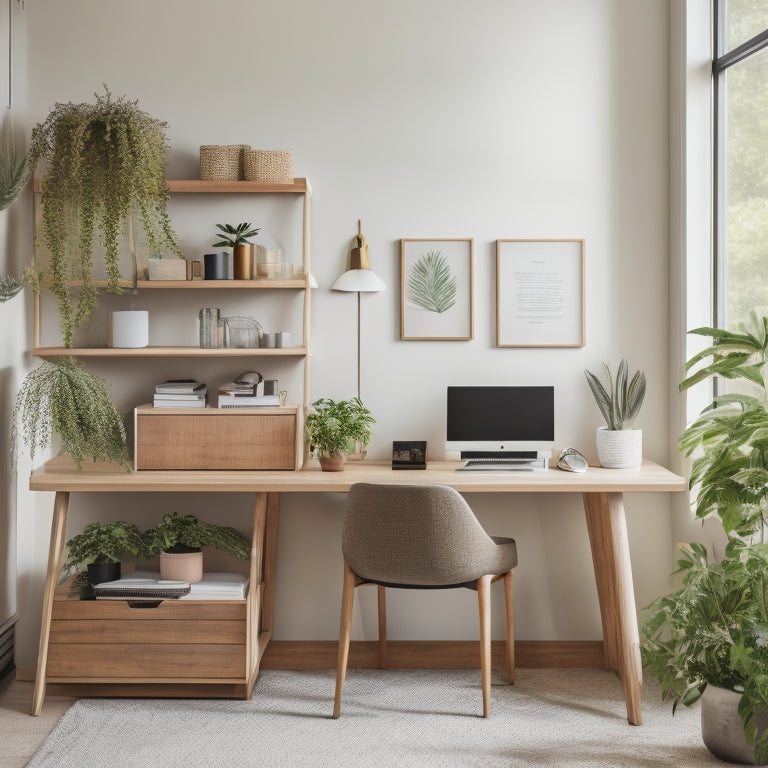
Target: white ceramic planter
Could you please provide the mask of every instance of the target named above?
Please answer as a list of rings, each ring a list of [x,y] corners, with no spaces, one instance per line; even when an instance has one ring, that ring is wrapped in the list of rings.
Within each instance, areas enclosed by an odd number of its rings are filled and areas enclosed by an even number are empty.
[[[597,452],[602,467],[622,469],[640,467],[642,462],[642,430],[638,429],[626,430],[609,430],[605,427],[599,427],[596,433]]]

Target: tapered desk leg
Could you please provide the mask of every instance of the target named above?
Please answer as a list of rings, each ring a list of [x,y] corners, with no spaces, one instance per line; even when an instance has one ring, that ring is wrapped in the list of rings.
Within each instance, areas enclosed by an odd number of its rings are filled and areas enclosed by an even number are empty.
[[[622,493],[583,493],[583,500],[591,547],[603,629],[605,662],[608,668],[617,670],[624,687],[628,723],[635,725],[642,725],[642,709],[641,692],[642,676],[640,650],[625,512]]]
[[[249,699],[259,671],[261,659],[271,638],[273,617],[277,522],[279,507],[279,493],[258,492],[256,496],[256,502],[254,512],[247,607],[248,612],[247,633],[247,696]]]
[[[42,709],[46,686],[47,657],[54,595],[61,563],[61,558],[66,538],[66,529],[69,501],[69,492],[56,492],[54,503],[46,578],[44,590],[42,618],[35,685],[33,697],[33,715],[38,717]]]

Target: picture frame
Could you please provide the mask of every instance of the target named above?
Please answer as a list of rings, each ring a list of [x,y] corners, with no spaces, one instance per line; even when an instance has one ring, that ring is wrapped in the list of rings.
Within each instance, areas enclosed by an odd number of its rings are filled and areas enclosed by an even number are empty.
[[[393,441],[392,460],[392,469],[426,469],[427,441]]]
[[[474,336],[474,244],[473,238],[403,238],[401,244],[401,340],[472,340]]]
[[[585,313],[585,239],[556,239],[542,240],[498,239],[496,245],[496,347],[583,347],[586,342]]]

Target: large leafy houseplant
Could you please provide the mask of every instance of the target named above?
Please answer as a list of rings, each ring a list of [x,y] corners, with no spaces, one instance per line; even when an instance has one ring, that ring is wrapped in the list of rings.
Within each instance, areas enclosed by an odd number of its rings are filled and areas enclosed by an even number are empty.
[[[319,399],[312,404],[312,411],[307,415],[305,425],[306,437],[311,449],[316,450],[321,461],[334,457],[342,457],[354,449],[354,443],[358,441],[364,449],[372,437],[372,426],[375,422],[372,415],[359,398],[355,397],[349,400],[336,401],[326,398]]]
[[[113,293],[122,293],[120,265],[120,241],[136,212],[145,231],[151,252],[167,251],[177,256],[181,255],[166,209],[169,194],[165,180],[166,164],[166,123],[157,120],[138,108],[138,103],[124,98],[113,99],[106,87],[104,94],[95,94],[95,104],[57,103],[43,122],[35,126],[30,137],[29,162],[32,172],[42,160],[47,165],[42,181],[42,240],[51,256],[44,277],[57,299],[64,345],[72,347],[74,331],[98,306],[98,289],[94,279],[94,251],[97,244],[104,247],[106,290]],[[34,290],[39,290],[39,276],[42,265],[35,264],[29,278]],[[79,282],[74,301],[71,294],[73,280]],[[135,268],[129,282],[135,284]]]
[[[768,545],[765,541],[765,526],[768,513],[768,418],[766,390],[766,353],[768,349],[768,318],[759,318],[753,313],[749,326],[742,324],[737,332],[703,327],[690,332],[711,338],[713,343],[687,362],[687,378],[679,385],[682,391],[713,375],[742,383],[740,388],[753,389],[754,393],[733,392],[715,396],[712,402],[683,432],[678,443],[685,457],[692,457],[690,487],[695,493],[694,509],[697,518],[719,520],[727,540],[721,558],[710,558],[702,543],[680,544],[679,571],[682,575],[680,588],[650,604],[641,632],[643,661],[660,680],[664,699],[689,706],[699,699],[708,685],[740,693],[739,709],[747,742],[754,745],[757,764],[768,764],[768,731],[758,734],[755,715],[768,705]]]
[[[75,358],[64,358],[54,361],[45,361],[27,375],[16,396],[13,414],[12,450],[15,456],[20,436],[27,443],[33,460],[37,449],[45,449],[50,445],[53,431],[61,437],[61,452],[69,454],[79,470],[86,459],[119,463],[126,471],[130,471],[131,465],[123,419],[112,401],[109,384],[103,378],[91,373]]]

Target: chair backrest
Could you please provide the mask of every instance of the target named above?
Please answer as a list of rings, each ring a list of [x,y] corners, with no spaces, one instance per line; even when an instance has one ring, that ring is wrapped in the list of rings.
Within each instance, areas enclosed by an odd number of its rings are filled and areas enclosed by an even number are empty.
[[[344,558],[356,575],[367,581],[404,586],[452,586],[468,584],[493,571],[497,563],[496,544],[487,534],[464,499],[452,488],[439,485],[396,485],[359,483],[352,486],[348,495],[343,525],[342,548]]]

